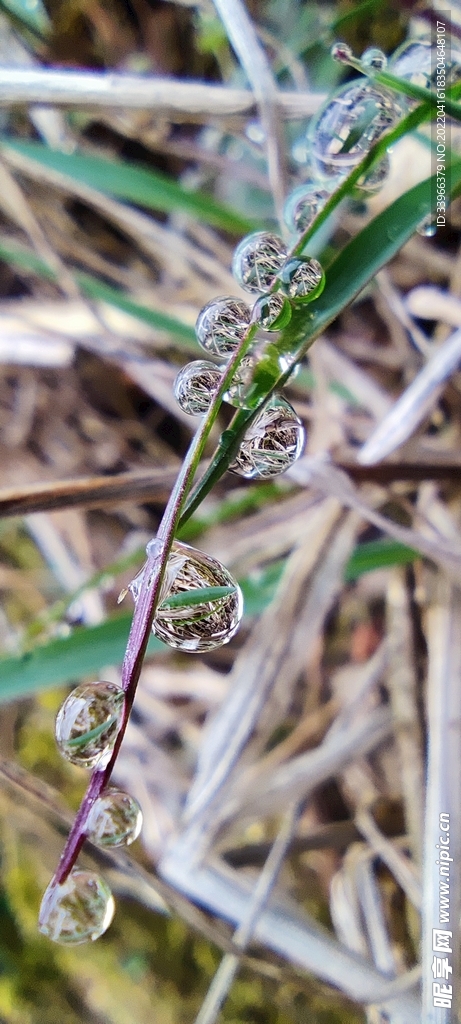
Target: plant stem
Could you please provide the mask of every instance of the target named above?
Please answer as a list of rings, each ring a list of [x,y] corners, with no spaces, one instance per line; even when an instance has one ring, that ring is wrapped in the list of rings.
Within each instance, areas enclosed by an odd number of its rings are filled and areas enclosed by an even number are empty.
[[[256,329],[251,323],[224,372],[220,386],[207,413],[192,440],[166,507],[156,538],[147,545],[147,559],[144,568],[122,668],[122,687],[125,693],[125,701],[122,721],[110,761],[103,770],[94,770],[87,790],[81,804],[51,884],[60,884],[65,880],[75,863],[86,837],[85,827],[90,810],[107,785],[117,758],[132,708],[156,610],[161,596],[161,589],[167,563],[177,529],[183,504],[191,486],[212,427],[218,414],[223,394],[228,388],[238,365],[250,345]]]

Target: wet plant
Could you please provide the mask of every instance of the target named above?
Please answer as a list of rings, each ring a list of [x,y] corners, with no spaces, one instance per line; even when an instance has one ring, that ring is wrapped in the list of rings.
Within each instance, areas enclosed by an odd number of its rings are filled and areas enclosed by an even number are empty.
[[[273,231],[256,231],[243,238],[235,251],[232,267],[237,284],[248,293],[248,303],[233,295],[212,299],[200,312],[195,331],[198,344],[214,362],[201,360],[187,364],[178,374],[173,391],[183,411],[203,417],[185,458],[155,538],[147,546],[147,562],[128,588],[136,604],[119,686],[104,681],[77,687],[65,701],[57,717],[56,736],[61,752],[73,762],[92,770],[91,780],[55,874],[45,894],[40,913],[40,930],[57,942],[76,944],[99,937],[111,922],[114,907],[109,888],[97,874],[78,870],[76,861],[86,838],[101,846],[129,845],[140,832],[140,810],[130,796],[108,786],[128,721],[151,632],[178,651],[205,652],[232,640],[242,616],[242,596],[238,583],[217,559],[175,540],[178,531],[226,469],[252,480],[275,477],[289,469],[302,454],[305,435],[303,424],[281,390],[316,338],[433,211],[435,183],[426,180],[399,199],[341,251],[325,272],[321,260],[309,254],[309,244],[343,198],[354,194],[371,195],[381,187],[388,172],[387,151],[390,145],[418,125],[433,118],[436,109],[430,71],[430,44],[410,42],[389,60],[378,49],[368,49],[359,62],[344,44],[334,46],[333,58],[354,67],[363,77],[343,87],[312,120],[307,138],[310,157],[309,180],[287,198],[283,217],[292,237],[288,242]],[[237,409],[203,477],[196,483],[197,469],[223,400]],[[454,61],[447,108],[451,116],[461,121],[459,67]],[[461,183],[461,163],[453,158],[450,185],[454,193]]]

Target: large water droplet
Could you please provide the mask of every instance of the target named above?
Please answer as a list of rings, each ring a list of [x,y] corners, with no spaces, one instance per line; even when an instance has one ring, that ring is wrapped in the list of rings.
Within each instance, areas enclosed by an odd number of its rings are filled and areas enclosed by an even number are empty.
[[[96,767],[103,769],[109,762],[122,719],[125,696],[123,691],[115,684],[108,682],[97,682],[77,686],[65,700],[58,713],[56,721],[56,740],[62,754],[70,761],[82,767],[91,768]]]
[[[103,848],[130,845],[139,836],[142,826],[142,813],[138,802],[128,794],[114,788],[108,788],[94,803],[90,811],[85,828],[88,838],[96,845]]]
[[[332,182],[345,176],[358,164],[374,143],[393,127],[402,114],[403,107],[398,100],[376,87],[368,80],[361,80],[355,83],[347,85],[321,109],[309,128],[308,139],[311,144],[311,160],[315,174],[320,178],[324,177]]]
[[[323,187],[319,183],[307,182],[297,188],[288,196],[284,208],[284,221],[291,232],[299,234],[307,230],[332,193]]]
[[[181,408],[187,413],[193,415],[201,415],[207,411],[220,384],[222,377],[222,371],[214,364],[204,360],[196,360],[185,365],[179,372],[175,380],[173,388],[175,396]]]
[[[389,70],[395,75],[423,88],[430,88],[432,76],[437,63],[433,59],[436,55],[435,48],[432,47],[430,40],[411,40],[406,42],[394,52],[389,63]]]
[[[250,307],[243,301],[237,298],[229,297],[219,297],[207,304],[200,312],[195,327],[198,344],[207,351],[219,356],[230,356],[235,350],[244,336],[250,323],[251,315]]]
[[[112,920],[115,907],[112,894],[108,886],[100,876],[93,872],[74,869],[63,883],[58,885],[50,884],[44,894],[41,905],[39,917],[39,931],[55,942],[67,945],[78,945],[96,939],[106,931]]]
[[[270,289],[287,256],[287,249],[282,239],[278,236],[269,232],[256,232],[245,237],[236,248],[233,260],[232,269],[234,276],[243,289],[252,292],[266,292]]]
[[[363,53],[361,57],[361,61],[364,66],[376,71],[380,71],[385,69],[387,65],[387,57],[381,49],[374,47],[368,47]]]
[[[154,619],[153,632],[167,644],[179,650],[197,652],[208,651],[227,643],[236,632],[243,613],[243,598],[238,584],[225,567],[215,558],[190,546],[176,542],[169,557],[162,595],[162,602],[158,608]],[[168,606],[165,602],[191,592],[215,587],[226,588],[227,593],[207,599],[205,595],[197,604]],[[139,583],[134,581],[130,588],[134,596],[139,592]]]
[[[437,84],[442,61],[446,88],[460,80],[461,74],[461,52],[459,42],[452,37],[442,54],[438,51],[437,42],[429,39],[409,40],[396,50],[389,61],[389,70],[395,75],[423,88],[429,88]],[[406,102],[411,106],[418,102],[407,97]]]
[[[286,262],[280,275],[284,289],[290,298],[296,302],[308,302],[319,296],[325,285],[325,275],[321,265],[315,258],[294,258]]]
[[[231,471],[248,478],[265,478],[275,476],[286,471],[301,455],[305,440],[305,432],[301,421],[290,404],[279,395],[269,401],[250,427],[243,439],[237,457],[230,467]]]

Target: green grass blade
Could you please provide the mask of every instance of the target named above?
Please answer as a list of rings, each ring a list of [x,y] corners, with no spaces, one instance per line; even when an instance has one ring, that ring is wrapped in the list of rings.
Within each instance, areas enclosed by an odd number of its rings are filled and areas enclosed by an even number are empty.
[[[135,163],[76,153],[63,153],[38,142],[24,141],[4,137],[1,142],[4,147],[35,161],[40,164],[104,193],[156,211],[167,213],[182,211],[201,221],[234,234],[244,234],[258,226],[224,205],[217,202],[204,193],[188,191],[175,180],[158,171],[145,168]]]
[[[173,335],[176,339],[182,341],[187,349],[199,354],[201,350],[196,340],[195,332],[193,328],[170,316],[159,311],[150,309],[132,299],[117,289],[103,283],[90,275],[76,271],[74,275],[81,290],[87,297],[104,301],[157,329],[163,330]]]
[[[117,715],[113,715],[106,721],[95,727],[87,732],[73,738],[66,740],[66,747],[77,750],[81,747],[83,747],[97,739],[108,731],[117,721],[118,717]]]
[[[170,333],[181,347],[191,352],[199,353],[200,349],[196,340],[194,329],[186,324],[168,315],[140,304],[121,291],[106,284],[88,274],[76,271],[74,276],[83,294],[92,299],[99,299],[129,314],[154,328]],[[0,259],[11,265],[34,273],[48,280],[56,281],[56,274],[48,265],[31,251],[13,243],[0,242]]]
[[[217,601],[235,592],[235,587],[229,586],[217,586],[211,587],[196,588],[187,592],[179,593],[166,598],[160,605],[160,609],[179,609],[196,606],[205,603]]]
[[[437,93],[413,84],[406,80],[398,77],[387,71],[371,72],[367,68],[367,77],[369,77],[375,82],[393,90],[406,96],[420,101],[424,103],[429,102],[434,109],[438,106]],[[455,101],[460,94],[460,89],[459,82],[450,89],[447,89],[443,104],[444,111],[447,115],[459,121],[461,120],[461,105]]]
[[[290,323],[281,334],[277,342],[278,351],[289,355],[293,362],[300,360],[317,338],[346,306],[351,303],[382,267],[388,263],[412,235],[422,220],[431,212],[437,179],[433,176],[409,190],[375,218],[354,238],[347,244],[328,268],[325,288],[320,297],[309,305],[295,308]],[[255,369],[251,388],[248,393],[248,404],[252,404],[253,410],[240,410],[222,436],[217,450],[207,470],[188,500],[180,521],[181,528],[234,459],[242,437],[255,415],[254,410],[262,404],[267,396],[282,387],[290,372],[278,375],[268,390],[268,368],[263,358]],[[448,178],[452,195],[461,184],[461,161],[451,164]]]
[[[47,35],[51,27],[50,19],[42,0],[9,0],[1,0],[0,9],[5,11],[10,14],[24,25],[36,35],[43,37]]]
[[[393,540],[385,538],[376,541],[366,542],[358,545],[353,552],[345,569],[345,579],[347,583],[355,580],[362,575],[379,568],[386,568],[397,565],[409,564],[420,556],[417,552]]]
[[[100,625],[92,627],[76,627],[69,636],[56,638],[24,654],[0,659],[0,701],[15,699],[43,689],[51,688],[67,682],[95,675],[106,665],[120,664],[124,656],[132,615],[127,613],[110,619]],[[152,635],[149,646],[149,652],[164,650],[164,645]]]
[[[77,627],[66,637],[57,638],[38,646],[25,654],[0,658],[0,704],[5,702],[90,676],[95,677],[104,666],[122,663],[132,617],[130,612],[112,618],[100,625],[92,627]],[[396,542],[385,539],[360,544],[356,547],[345,570],[345,581],[349,582],[374,569],[406,564],[421,556],[410,549]],[[251,575],[240,582],[245,601],[245,614],[249,616],[260,614],[273,598],[284,568],[285,560],[279,560],[260,573]],[[165,645],[153,635],[149,641],[148,655],[165,649]],[[231,588],[212,588],[228,592]]]

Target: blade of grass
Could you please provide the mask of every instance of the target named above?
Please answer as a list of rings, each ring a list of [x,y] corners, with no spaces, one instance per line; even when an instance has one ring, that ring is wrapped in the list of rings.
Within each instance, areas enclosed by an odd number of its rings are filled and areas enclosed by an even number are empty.
[[[68,176],[99,191],[157,211],[168,213],[181,210],[201,221],[234,234],[242,234],[255,229],[256,223],[248,220],[203,193],[188,191],[172,178],[158,171],[145,168],[138,164],[77,153],[69,154],[54,150],[39,142],[25,142],[3,136],[2,146],[19,153],[45,166]]]
[[[397,565],[402,565],[410,563],[420,556],[416,551],[388,538],[384,538],[376,541],[365,542],[356,546],[346,567],[345,574],[345,582],[352,582],[364,574],[379,568],[386,568]]]
[[[27,695],[40,689],[48,688],[96,674],[104,665],[120,664],[126,646],[132,614],[125,614],[109,619],[100,625],[93,627],[78,627],[69,636],[56,638],[49,642],[19,656],[12,656],[0,660],[0,699],[4,701]],[[164,650],[164,645],[153,636],[148,650],[155,651]]]
[[[222,434],[218,448],[206,472],[190,496],[180,520],[180,527],[198,506],[235,457],[242,437],[255,416],[255,412],[274,391],[280,389],[288,378],[293,364],[304,356],[315,340],[346,306],[350,304],[382,267],[387,264],[411,236],[419,224],[431,211],[436,180],[435,175],[412,188],[366,225],[364,229],[344,247],[328,269],[325,288],[321,296],[308,306],[295,309],[290,323],[281,334],[276,346],[278,351],[290,356],[290,369],[283,373],[277,372],[277,359],[263,358],[256,367],[247,401],[254,409],[240,410],[234,417],[229,428]],[[451,194],[461,185],[461,161],[451,165]],[[267,385],[272,373],[272,384]]]
[[[166,314],[142,305],[120,291],[102,282],[88,274],[80,272],[75,272],[75,278],[83,294],[90,298],[101,300],[131,315],[154,328],[169,332],[184,348],[195,353],[199,353],[200,349],[196,341],[194,329],[182,322]],[[51,268],[31,251],[13,243],[0,242],[0,259],[13,266],[35,273],[48,280],[55,281],[57,277]]]
[[[67,636],[54,639],[23,654],[0,658],[0,703],[95,674],[106,665],[119,664],[122,659],[131,620],[131,614],[118,615],[95,627],[77,627]],[[345,568],[345,580],[349,582],[374,569],[407,563],[420,555],[408,548],[395,542],[383,539],[357,545]],[[259,615],[273,599],[286,562],[281,560],[271,564],[255,579],[254,574],[240,581],[245,603],[245,615],[250,616]],[[88,581],[87,590],[98,584],[102,578],[124,569],[131,558],[118,561]],[[165,649],[165,645],[152,635],[148,651],[149,655]],[[213,599],[224,596],[233,588],[209,588],[208,592],[218,590]],[[82,587],[65,601],[69,604],[82,593]],[[202,590],[193,592],[199,603],[205,600]],[[184,598],[178,594],[180,601],[184,606]]]
[[[235,592],[235,587],[229,586],[217,586],[198,588],[189,591],[176,594],[166,598],[159,607],[161,609],[179,609],[196,606],[205,603],[217,601]]]
[[[36,35],[43,37],[47,35],[51,27],[50,20],[46,9],[41,0],[12,0],[1,0],[0,8],[7,12],[24,25]]]

